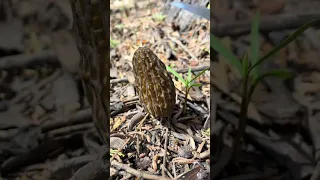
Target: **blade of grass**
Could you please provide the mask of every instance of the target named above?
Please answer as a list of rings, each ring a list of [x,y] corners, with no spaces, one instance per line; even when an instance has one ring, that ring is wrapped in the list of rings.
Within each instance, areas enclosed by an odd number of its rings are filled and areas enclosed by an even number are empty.
[[[236,68],[242,75],[242,70],[241,63],[235,55],[220,42],[219,39],[212,34],[210,36],[210,43],[213,49],[215,50],[223,56],[229,61],[229,63],[236,67]]]
[[[204,70],[203,70],[199,73],[193,78],[191,79],[190,83],[194,82],[193,81],[204,73],[206,73],[204,72],[210,69],[208,68]]]
[[[281,78],[286,79],[292,78],[294,74],[292,74],[294,73],[287,70],[272,70],[270,71],[265,73],[257,77],[254,81],[250,88],[249,92],[249,96],[248,96],[250,100],[252,93],[253,95],[254,90],[261,80],[262,80],[267,77],[272,76]]]
[[[194,83],[190,85],[190,87],[197,86],[195,87],[199,87],[203,84],[198,83]]]
[[[242,76],[245,77],[247,75],[249,68],[249,62],[247,53],[244,53],[243,57],[242,58],[242,74],[243,72]]]
[[[250,36],[251,40],[250,44],[251,54],[251,58],[250,56],[251,62],[252,64],[256,64],[258,62],[259,58],[260,43],[259,40],[259,32],[260,18],[260,14],[258,11],[252,23],[251,30],[251,34]],[[254,78],[258,77],[259,73],[259,67],[255,67],[257,68],[253,69],[253,76]]]
[[[182,76],[169,66],[166,66],[167,70],[173,74],[175,76],[186,86],[187,86],[187,82],[182,78]]]
[[[191,67],[189,67],[188,72],[188,79],[187,77],[188,82],[191,82],[191,75],[192,75],[191,71]]]
[[[262,63],[262,62],[270,57],[279,51],[284,47],[290,43],[294,40],[300,35],[307,29],[318,22],[319,21],[314,20],[307,23],[302,26],[297,30],[290,36],[284,40],[278,45],[274,48],[268,53],[264,56],[249,69],[249,73],[250,72],[256,67]]]

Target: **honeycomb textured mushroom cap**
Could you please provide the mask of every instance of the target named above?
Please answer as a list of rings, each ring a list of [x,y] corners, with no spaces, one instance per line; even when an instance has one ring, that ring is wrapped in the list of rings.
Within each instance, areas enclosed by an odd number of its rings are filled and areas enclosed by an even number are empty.
[[[146,47],[139,47],[135,52],[133,56],[133,68],[136,86],[139,96],[140,102],[148,113],[150,113],[153,117],[158,118],[162,118],[170,116],[174,108],[176,101],[176,96],[175,87],[170,75],[166,68],[165,64],[159,59],[153,51]]]

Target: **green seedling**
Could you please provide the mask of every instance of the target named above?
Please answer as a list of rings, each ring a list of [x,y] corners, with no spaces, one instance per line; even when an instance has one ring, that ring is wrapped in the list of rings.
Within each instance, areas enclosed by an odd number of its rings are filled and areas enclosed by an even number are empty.
[[[121,30],[125,27],[124,24],[119,24],[115,25],[115,28]]]
[[[115,149],[110,149],[110,155],[113,156],[116,154],[122,157],[124,157],[124,154],[121,152]]]
[[[189,67],[187,75],[187,77],[185,80],[182,76],[169,66],[166,66],[167,70],[172,73],[175,77],[177,77],[180,82],[182,82],[186,90],[185,97],[183,105],[183,110],[182,112],[184,113],[186,107],[187,99],[189,92],[192,87],[198,87],[202,85],[199,83],[194,83],[194,80],[201,76],[206,71],[209,69],[206,69],[197,74],[196,76],[192,78],[192,75],[191,68]]]
[[[152,15],[152,18],[157,21],[161,21],[160,22],[164,20],[166,17],[166,16],[161,13],[156,13]]]
[[[283,48],[293,41],[306,30],[306,29],[315,24],[315,21],[308,22],[302,26],[291,35],[284,40],[265,55],[261,57],[259,53],[260,49],[259,36],[259,30],[260,16],[259,11],[253,20],[251,27],[250,41],[250,50],[249,54],[250,58],[249,59],[246,52],[243,57],[239,59],[228,49],[218,40],[218,38],[211,34],[210,39],[210,43],[213,49],[219,53],[223,56],[228,60],[230,64],[234,66],[241,74],[243,82],[242,83],[242,99],[239,120],[239,124],[237,136],[235,138],[233,146],[233,152],[231,160],[236,161],[240,150],[239,145],[242,137],[245,130],[247,117],[247,112],[249,104],[252,95],[257,85],[266,77],[272,76],[282,78],[289,78],[293,77],[293,73],[287,70],[272,70],[267,72],[261,73],[260,69],[260,65],[269,58],[273,56]]]
[[[202,131],[202,132],[204,135],[210,137],[210,128],[206,129],[208,130]]]
[[[110,46],[113,48],[117,47],[116,46],[120,44],[120,41],[116,40],[115,40],[110,37]]]

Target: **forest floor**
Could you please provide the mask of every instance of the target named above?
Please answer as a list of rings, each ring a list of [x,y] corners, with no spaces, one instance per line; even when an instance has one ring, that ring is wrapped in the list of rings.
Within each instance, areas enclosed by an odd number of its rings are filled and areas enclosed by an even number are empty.
[[[130,8],[130,4],[112,9],[111,18],[111,67],[110,71],[111,79],[111,105],[118,108],[111,111],[111,149],[115,149],[112,161],[116,161],[131,165],[138,173],[149,173],[161,175],[163,170],[162,166],[164,157],[166,159],[164,175],[175,178],[185,175],[188,179],[198,174],[204,178],[209,176],[209,170],[210,139],[208,130],[210,118],[210,75],[209,70],[194,81],[202,85],[191,89],[188,98],[186,113],[182,114],[182,105],[185,94],[185,88],[182,82],[172,76],[176,88],[178,98],[172,116],[171,127],[167,133],[159,121],[143,113],[134,84],[132,61],[133,53],[141,46],[145,46],[151,49],[165,65],[169,65],[186,78],[189,66],[193,76],[210,67],[210,54],[209,21],[199,18],[190,26],[190,30],[181,33],[170,23],[166,22],[166,15],[162,12],[166,5],[161,1],[137,1],[136,8]],[[112,168],[111,173],[115,177],[120,175],[129,178],[131,174],[122,172]],[[165,146],[165,135],[168,135],[167,150]],[[119,148],[121,153],[116,153]]]

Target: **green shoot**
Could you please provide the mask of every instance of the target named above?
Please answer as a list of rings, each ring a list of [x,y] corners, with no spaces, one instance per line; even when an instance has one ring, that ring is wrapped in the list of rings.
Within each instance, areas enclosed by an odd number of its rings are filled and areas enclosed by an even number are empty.
[[[121,30],[125,27],[124,24],[119,24],[115,25],[115,28]]]
[[[184,80],[183,77],[173,69],[169,66],[166,66],[167,70],[172,73],[175,77],[177,77],[179,81],[183,83],[183,84],[186,89],[185,97],[183,105],[183,112],[182,110],[183,114],[185,111],[187,100],[188,95],[191,88],[194,87],[198,87],[202,85],[199,83],[194,83],[194,80],[201,76],[206,71],[209,69],[206,69],[197,74],[196,76],[192,78],[192,75],[191,68],[189,67],[186,80],[185,78]]]
[[[202,131],[203,135],[210,137],[210,128],[206,129],[208,130]]]
[[[110,37],[110,46],[113,48],[117,47],[116,46],[120,44],[120,41],[116,40],[115,40]]]
[[[114,149],[110,149],[110,155],[113,156],[116,154],[122,157],[124,157],[124,154],[123,153],[119,151]]]
[[[157,21],[161,22],[162,21],[167,17],[161,13],[156,13],[152,15],[152,18]]]

